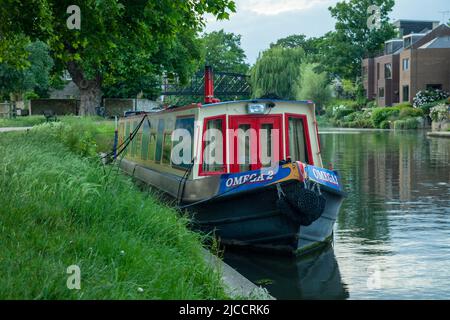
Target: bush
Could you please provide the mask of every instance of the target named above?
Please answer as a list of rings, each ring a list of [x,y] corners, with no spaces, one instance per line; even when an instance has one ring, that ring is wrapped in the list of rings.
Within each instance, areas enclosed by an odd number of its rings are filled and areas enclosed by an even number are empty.
[[[409,118],[405,120],[398,120],[394,122],[394,129],[399,130],[409,130],[418,129],[419,125],[419,121],[415,118]]]
[[[378,106],[376,102],[377,101],[371,101],[366,104],[366,108],[372,108],[370,109],[378,108]]]
[[[396,107],[388,107],[384,108],[377,108],[373,110],[372,117],[372,122],[374,127],[376,128],[380,128],[381,123],[388,120],[392,120],[396,119],[399,115],[400,111],[400,108]]]
[[[430,112],[430,116],[432,120],[437,122],[444,121],[449,119],[449,106],[448,106],[445,104],[439,104],[431,109]]]
[[[415,108],[420,108],[424,105],[442,100],[448,99],[450,95],[448,92],[441,90],[426,90],[424,91],[419,91],[416,95],[413,100],[413,104]]]
[[[380,125],[380,129],[390,129],[390,121],[384,120],[386,121],[383,121]]]
[[[445,103],[446,103],[446,100],[439,100],[441,101],[430,102],[432,103],[427,103],[421,106],[420,109],[423,111],[425,115],[430,115],[430,112],[433,107],[435,107],[440,104]]]
[[[337,120],[343,119],[345,117],[355,112],[351,109],[340,109],[335,113],[334,118]]]
[[[51,122],[38,125],[32,128],[32,132],[36,135],[51,137],[56,138],[61,141],[73,152],[81,156],[88,157],[94,156],[99,152],[111,151],[114,135],[114,126],[112,122],[104,122],[100,125],[92,119],[88,118],[75,118],[67,117],[61,122]]]
[[[424,115],[424,111],[423,113],[422,109],[418,109],[409,107],[405,107],[400,110],[400,114],[399,115],[400,119],[412,118],[423,117]]]
[[[402,103],[394,106],[400,109],[407,108],[413,108],[413,105],[408,102],[403,102],[405,103]]]

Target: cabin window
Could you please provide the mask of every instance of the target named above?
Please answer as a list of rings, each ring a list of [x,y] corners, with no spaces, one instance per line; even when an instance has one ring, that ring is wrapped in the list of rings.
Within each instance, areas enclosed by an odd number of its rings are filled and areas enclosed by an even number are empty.
[[[238,126],[238,149],[239,155],[238,153],[239,172],[243,172],[252,170],[251,157],[251,142],[250,144],[251,138],[251,124],[242,124]]]
[[[308,147],[305,132],[306,132],[304,120],[307,118],[293,117],[289,117],[287,125],[288,125],[288,147],[288,156],[294,161],[300,161],[304,163],[310,163],[308,156]]]
[[[118,146],[122,145],[125,139],[126,139],[125,134],[125,125],[122,121],[122,123],[119,123],[119,133],[118,142]]]
[[[225,144],[224,142],[226,137],[225,128],[225,116],[218,116],[220,117],[209,118],[205,119],[204,126],[203,140],[202,157],[201,173],[206,174],[222,173],[226,172],[225,155]]]
[[[148,121],[144,121],[143,126],[142,140],[141,151],[141,159],[144,160],[149,160],[149,150],[150,130],[150,126]]]
[[[170,133],[165,133],[164,135],[163,152],[162,163],[165,164],[169,165],[171,163],[171,159],[172,141],[172,134]]]
[[[160,163],[161,161],[163,150],[164,131],[165,127],[165,123],[164,119],[159,119],[158,126],[157,137],[156,141],[155,160],[156,163]]]
[[[194,144],[194,127],[195,117],[180,117],[176,119],[175,130],[182,129],[186,130],[189,134],[189,137],[182,136],[178,141],[173,141],[173,148],[184,142],[182,141],[185,139],[190,139],[191,143],[190,146],[190,150],[185,150],[181,147],[180,153],[175,156],[183,160],[181,164],[173,163],[172,159],[172,167],[179,168],[185,170],[189,168],[192,161],[193,156]],[[189,159],[190,160],[184,159],[185,155]],[[190,153],[186,155],[184,153],[185,152]]]
[[[155,161],[155,157],[156,145],[157,137],[156,133],[152,132],[151,131],[149,139],[148,156],[148,160]]]
[[[130,121],[127,121],[125,126],[125,130],[124,141],[128,139],[129,139],[130,135],[131,124]],[[128,145],[124,152],[124,155],[127,155],[128,153]]]
[[[139,134],[136,134],[131,144],[131,157],[133,157],[133,158],[137,156],[139,141]],[[139,124],[138,121],[135,121],[133,124],[133,132],[136,130]]]
[[[261,157],[261,163],[262,167],[271,167],[272,165],[272,153],[273,149],[272,142],[272,130],[274,129],[274,125],[270,123],[264,123],[266,124],[261,124],[260,136],[261,146],[261,155],[264,155],[264,157]]]

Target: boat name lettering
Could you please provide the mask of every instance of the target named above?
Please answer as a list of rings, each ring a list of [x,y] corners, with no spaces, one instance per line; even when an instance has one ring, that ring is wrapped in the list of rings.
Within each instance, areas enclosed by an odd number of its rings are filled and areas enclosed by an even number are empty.
[[[266,174],[260,173],[256,173],[244,175],[239,177],[231,177],[226,180],[226,187],[233,187],[249,183],[252,183],[265,182],[273,180],[274,176],[274,175],[273,171],[270,171]]]
[[[313,171],[314,174],[317,179],[328,182],[335,185],[339,185],[339,183],[336,176],[333,175],[327,172],[320,171],[314,168]]]

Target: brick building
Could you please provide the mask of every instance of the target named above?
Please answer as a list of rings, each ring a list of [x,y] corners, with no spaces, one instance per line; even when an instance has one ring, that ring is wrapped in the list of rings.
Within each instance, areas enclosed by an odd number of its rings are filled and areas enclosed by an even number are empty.
[[[400,20],[409,22],[405,26],[399,22],[393,23],[399,26],[403,26],[399,33],[404,35],[399,39],[393,39],[386,42],[383,54],[373,58],[363,59],[362,66],[363,83],[366,93],[366,97],[370,100],[375,100],[379,106],[390,106],[403,102],[411,102],[418,91],[433,88],[450,91],[450,27],[444,24],[436,27],[437,22],[415,22],[408,20]],[[428,25],[432,30],[421,28]],[[420,30],[419,34],[414,32]]]

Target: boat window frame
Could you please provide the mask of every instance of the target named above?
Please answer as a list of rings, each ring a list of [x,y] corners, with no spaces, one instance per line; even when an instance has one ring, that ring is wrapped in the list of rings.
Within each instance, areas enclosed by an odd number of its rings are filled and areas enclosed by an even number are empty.
[[[201,138],[200,161],[199,166],[198,175],[203,177],[206,176],[211,176],[220,175],[228,173],[228,166],[227,155],[228,157],[227,148],[227,135],[228,121],[226,113],[221,115],[213,116],[204,118],[203,121],[202,137]],[[205,146],[206,148],[205,137],[207,126],[209,121],[213,121],[216,120],[222,120],[222,126],[223,144],[222,148],[223,148],[223,163],[221,171],[209,172],[203,170],[203,161]]]
[[[290,145],[289,140],[290,142],[289,127],[289,120],[293,118],[296,119],[301,119],[303,123],[303,129],[306,146],[307,152],[307,159],[306,164],[314,166],[314,161],[310,136],[309,131],[308,119],[307,115],[290,113],[285,113],[285,142],[286,158],[291,157],[290,152]]]
[[[191,158],[194,159],[195,157],[195,132],[196,124],[195,126],[196,118],[195,114],[189,114],[187,115],[180,115],[176,116],[175,120],[175,124],[174,131],[178,129],[177,126],[177,121],[180,119],[192,119],[193,121],[193,130],[191,140],[191,149],[192,147],[191,154]],[[175,143],[172,138],[171,158],[170,162],[170,166],[174,169],[182,171],[186,171],[189,170],[189,164],[184,167],[179,165],[173,164],[172,159],[172,153],[175,146]],[[180,128],[183,129],[185,128]]]

